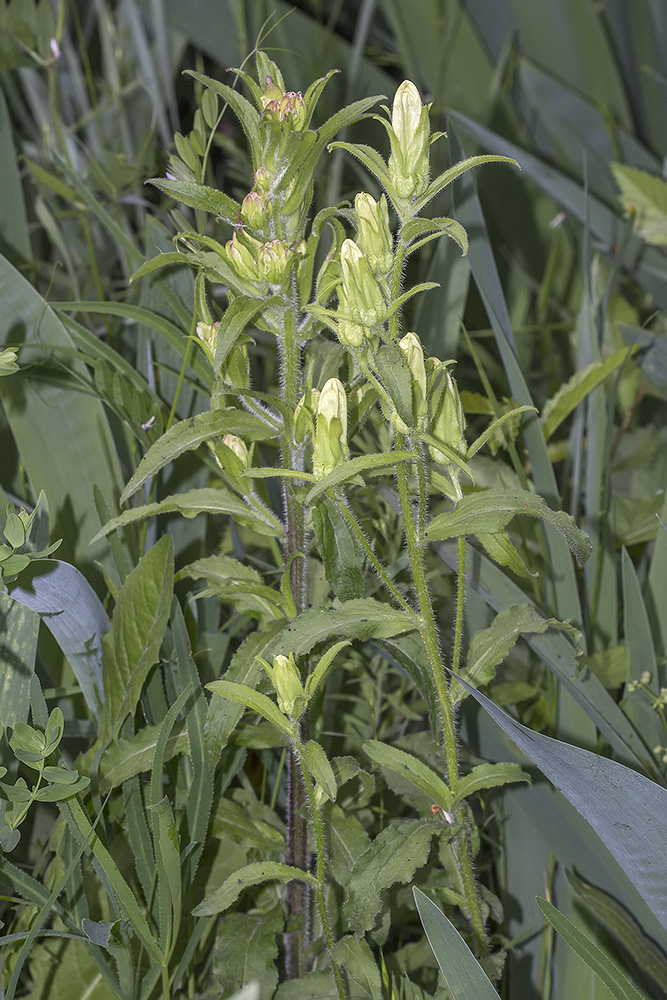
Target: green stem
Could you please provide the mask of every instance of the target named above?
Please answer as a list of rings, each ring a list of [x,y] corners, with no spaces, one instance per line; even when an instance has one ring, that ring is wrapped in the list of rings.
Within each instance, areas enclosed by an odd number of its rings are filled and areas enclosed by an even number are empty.
[[[390,278],[390,301],[393,302],[400,296],[401,290],[404,267],[408,249],[408,245],[403,240],[399,230],[394,261]],[[400,328],[400,309],[394,312],[389,320],[389,339],[394,340],[398,339]]]
[[[413,609],[397,588],[385,568],[376,556],[353,512],[343,499],[338,508],[355,535],[363,549],[369,561],[387,589],[394,598],[413,619],[417,618]]]
[[[454,711],[441,654],[435,616],[427,584],[422,536],[417,527],[409,482],[408,463],[400,463],[397,468],[398,490],[409,558],[420,614],[422,620],[420,630],[427,654],[436,690],[441,718],[443,746],[449,787],[453,790],[459,778],[459,770]],[[489,955],[489,947],[472,865],[471,846],[465,823],[465,811],[462,805],[456,809],[456,819],[460,824],[460,832],[456,835],[453,846],[463,886],[465,899],[477,953],[481,957]],[[425,506],[425,497],[420,496],[425,487],[425,477],[418,472],[419,506],[420,514]],[[407,443],[403,435],[396,435],[396,446],[400,451],[407,447]],[[460,657],[460,626],[462,622],[457,614],[457,637]],[[463,601],[463,583],[460,579],[458,603]],[[415,453],[418,471],[422,455]]]
[[[299,765],[300,773],[306,793],[314,831],[316,851],[316,876],[318,884],[315,890],[315,894],[318,911],[326,944],[330,957],[333,976],[336,984],[339,1000],[350,1000],[340,965],[334,958],[333,951],[335,943],[327,909],[325,889],[326,869],[326,857],[324,829],[321,811],[317,803],[312,780],[304,762],[301,742],[294,740],[294,754]]]
[[[452,671],[458,675],[460,666],[463,626],[464,596],[465,594],[465,536],[459,536],[458,541],[457,591],[456,619],[452,663]]]
[[[304,449],[294,443],[292,417],[301,393],[301,353],[297,327],[297,299],[295,288],[292,298],[286,302],[282,314],[282,329],[278,340],[281,368],[282,400],[287,411],[281,446],[282,468],[302,470],[304,465]],[[305,511],[294,490],[294,481],[285,477],[283,487],[286,532],[283,548],[284,565],[289,568],[290,585],[297,613],[302,613],[306,607],[306,540]],[[285,967],[288,980],[300,978],[308,972],[310,893],[307,883],[293,881],[287,885],[287,901],[289,918],[297,926],[286,935]],[[309,868],[308,834],[305,804],[305,790],[294,753],[289,753],[287,761],[287,787],[288,791],[287,816],[286,863],[305,870]]]

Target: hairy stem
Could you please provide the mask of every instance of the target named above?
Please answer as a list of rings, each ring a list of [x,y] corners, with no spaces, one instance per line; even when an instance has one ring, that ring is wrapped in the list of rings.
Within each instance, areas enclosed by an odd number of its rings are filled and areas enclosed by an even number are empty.
[[[279,338],[282,390],[282,399],[288,409],[282,441],[282,468],[302,470],[304,463],[303,448],[295,445],[291,418],[301,394],[301,358],[297,327],[297,308],[294,298],[287,303],[283,313],[282,334]],[[306,605],[306,543],[305,512],[294,491],[294,482],[286,478],[283,483],[285,523],[284,562],[289,571],[290,585],[297,613],[304,612]],[[285,972],[288,979],[300,978],[308,972],[308,961],[310,910],[310,891],[307,883],[292,881],[287,887],[288,920],[293,926],[286,936]],[[308,871],[310,861],[308,839],[305,790],[297,761],[292,751],[287,757],[287,785],[288,789],[286,863]]]
[[[454,711],[441,654],[436,622],[426,577],[422,535],[417,526],[409,480],[408,463],[400,463],[397,468],[398,491],[410,564],[421,620],[420,630],[427,654],[438,698],[444,753],[449,787],[453,789],[459,778],[459,768]],[[470,839],[466,828],[464,807],[459,805],[455,819],[460,822],[460,831],[454,839],[454,852],[457,859],[476,950],[479,956],[489,955],[489,948],[473,868]],[[423,475],[418,474],[419,494],[418,503],[420,516],[425,508],[425,483]],[[457,612],[457,642],[460,656],[460,629],[462,625],[462,607],[461,618]],[[408,445],[403,435],[397,435],[396,444],[400,451]],[[457,605],[463,600],[463,581],[459,576],[459,591]],[[415,457],[418,468],[422,457],[416,453]]]

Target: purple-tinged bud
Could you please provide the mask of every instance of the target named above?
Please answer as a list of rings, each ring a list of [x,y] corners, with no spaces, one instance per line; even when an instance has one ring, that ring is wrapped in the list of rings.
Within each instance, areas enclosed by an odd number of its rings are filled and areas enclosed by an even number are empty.
[[[257,190],[265,193],[269,191],[271,186],[271,176],[268,170],[264,167],[260,167],[255,171],[254,178],[254,185]]]
[[[283,278],[294,253],[281,240],[273,240],[261,246],[258,252],[258,263],[261,274],[271,285],[279,285]]]
[[[270,218],[271,210],[271,206],[264,193],[253,190],[247,194],[242,203],[241,208],[241,217],[244,224],[255,230],[262,230],[266,221]]]

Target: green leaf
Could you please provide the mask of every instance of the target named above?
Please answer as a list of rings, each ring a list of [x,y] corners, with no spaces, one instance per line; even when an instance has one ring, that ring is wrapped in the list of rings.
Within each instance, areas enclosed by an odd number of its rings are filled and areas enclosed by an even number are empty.
[[[510,569],[516,574],[524,578],[531,578],[539,574],[530,572],[523,559],[505,531],[488,534],[479,531],[476,536],[480,543],[494,562],[501,566],[505,566]]]
[[[104,687],[105,699],[99,737],[104,742],[117,736],[127,715],[134,712],[144,683],[152,667],[157,662],[168,619],[173,590],[174,562],[171,536],[165,535],[142,558],[119,590],[110,631],[103,639],[105,659]]]
[[[383,188],[388,189],[391,185],[389,172],[386,164],[382,157],[374,148],[364,144],[356,144],[340,141],[335,141],[328,146],[329,150],[342,149],[346,151],[360,161],[379,182]]]
[[[55,784],[40,787],[35,794],[35,800],[45,802],[57,802],[66,800],[76,795],[88,787],[90,783],[90,779],[86,776],[82,776],[77,778],[75,782],[71,784]]]
[[[318,884],[314,876],[307,872],[289,865],[277,862],[261,862],[247,865],[237,871],[226,880],[221,887],[209,896],[193,910],[193,916],[210,916],[224,911],[234,902],[245,889],[254,886],[270,881],[277,881],[283,884],[296,880],[305,882],[314,887]]]
[[[662,833],[667,823],[667,789],[617,762],[583,749],[551,738],[530,730],[514,720],[478,691],[468,688],[471,694],[516,744],[562,792],[596,832],[662,925],[667,929],[667,848]]]
[[[278,950],[276,935],[283,930],[284,920],[278,905],[268,912],[238,913],[234,912],[226,914],[219,923],[212,955],[212,970],[216,988],[222,996],[229,997],[246,984],[257,984],[260,990],[257,1000],[273,996],[278,982],[278,970],[277,966]],[[243,1000],[246,1000],[247,986],[243,991]]]
[[[413,377],[402,350],[395,342],[380,347],[375,353],[373,363],[384,387],[388,393],[399,417],[403,420],[407,427],[413,427],[414,423],[413,404]]]
[[[271,654],[263,654],[267,660],[278,654],[288,655],[293,652],[296,657],[306,654],[318,643],[334,637],[364,640],[374,638],[390,637],[414,629],[414,620],[404,612],[395,610],[389,605],[368,598],[348,601],[336,609],[316,607],[308,610],[285,626],[274,641]]]
[[[193,77],[206,87],[221,97],[225,103],[231,107],[239,120],[251,147],[254,168],[257,169],[261,165],[262,142],[260,130],[260,118],[256,109],[238,92],[214,79],[191,70],[186,70],[187,74]],[[238,218],[233,221],[234,225]]]
[[[120,497],[120,503],[124,504],[148,479],[169,463],[185,452],[196,448],[205,441],[222,436],[228,433],[239,435],[247,440],[263,440],[277,436],[279,432],[275,430],[254,415],[234,408],[212,410],[201,413],[173,425],[149,448]]]
[[[91,716],[97,723],[101,717],[104,701],[102,637],[109,629],[110,622],[102,604],[91,586],[79,570],[68,563],[49,559],[32,562],[23,575],[20,582],[10,588],[11,599],[39,614],[73,670]]]
[[[30,702],[30,685],[35,669],[37,642],[40,620],[36,612],[25,606],[15,598],[0,592],[0,619],[3,624],[3,634],[0,646],[0,729],[13,726],[18,722],[25,722],[29,714]]]
[[[667,183],[660,177],[621,163],[611,163],[610,167],[616,181],[620,188],[620,199],[625,211],[633,220],[634,227],[637,233],[645,242],[658,246],[667,246]]]
[[[642,996],[631,984],[607,955],[576,925],[561,913],[550,903],[541,897],[537,897],[538,906],[561,937],[575,952],[607,987],[615,1000],[643,1000]]]
[[[531,405],[524,405],[511,409],[504,413],[492,422],[486,429],[469,447],[466,456],[467,460],[471,458],[484,446],[488,440],[494,436],[499,429],[507,420],[512,419],[523,413],[528,412],[537,413],[537,408]]]
[[[307,768],[314,781],[319,784],[330,800],[335,801],[337,794],[337,785],[333,770],[323,748],[316,742],[312,740],[303,745],[302,752]]]
[[[180,202],[198,210],[213,214],[223,219],[234,227],[238,222],[241,207],[232,199],[219,190],[192,182],[158,178],[152,178],[147,181],[169,196]],[[139,275],[135,274],[133,280]]]
[[[293,737],[293,727],[288,719],[267,696],[249,687],[224,679],[208,683],[206,687],[218,696],[227,698],[260,714],[271,723],[289,736]]]
[[[326,578],[334,594],[342,601],[360,598],[363,590],[363,580],[361,568],[363,563],[363,550],[337,506],[325,496],[320,498],[312,513],[313,528],[319,554],[323,560]]]
[[[236,612],[258,618],[260,625],[271,619],[287,617],[285,602],[282,594],[263,583],[263,577],[254,569],[229,556],[215,555],[200,559],[183,568],[177,575],[176,580],[186,577],[206,580],[212,592],[222,600],[234,605]]]
[[[397,451],[388,453],[381,453],[359,456],[348,461],[339,466],[310,490],[305,499],[305,504],[312,504],[313,500],[323,492],[355,477],[363,472],[380,469],[406,461],[414,461],[415,457],[412,452]]]
[[[418,215],[429,202],[442,190],[467,171],[485,163],[505,163],[513,165],[521,169],[519,163],[514,159],[504,156],[484,154],[471,157],[457,163],[433,180],[423,195],[416,201],[411,210],[414,215]]]
[[[358,940],[352,935],[347,935],[335,944],[333,951],[333,956],[340,965],[344,967],[349,977],[357,988],[354,992],[355,996],[367,997],[371,1000],[382,1000],[383,992],[381,975],[368,942],[364,939]]]
[[[345,915],[354,931],[359,934],[373,929],[382,904],[382,893],[396,883],[403,884],[411,880],[416,870],[427,863],[432,836],[442,831],[439,824],[425,822],[421,820],[403,821],[385,828],[375,839],[367,850],[356,861],[350,877],[347,899],[344,906]]]
[[[110,789],[115,788],[137,775],[151,770],[153,764],[155,749],[161,726],[144,726],[135,736],[115,740],[103,753],[100,764],[100,792],[105,795]],[[171,734],[165,747],[164,756],[166,761],[178,755],[187,754],[189,748],[187,735],[180,726],[178,731]]]
[[[312,698],[329,671],[337,654],[344,648],[351,644],[346,640],[333,644],[319,660],[313,672],[307,677],[305,685],[305,692],[308,699]]]
[[[464,799],[480,791],[512,783],[525,781],[531,784],[531,778],[518,764],[510,763],[501,763],[491,764],[485,763],[476,766],[466,775],[458,780],[453,790],[453,798],[452,807]]]
[[[444,810],[448,812],[452,809],[453,803],[452,793],[446,783],[429,767],[410,753],[375,740],[364,741],[363,749],[379,766],[388,768],[393,771],[423,792]]]
[[[190,519],[202,513],[232,516],[240,523],[263,535],[276,536],[283,534],[282,525],[271,515],[251,508],[228,490],[212,488],[190,489],[183,493],[170,496],[161,501],[130,509],[109,521],[98,533],[96,537],[101,537],[118,528],[156,514],[178,512]]]
[[[500,532],[514,516],[521,514],[539,518],[554,526],[563,536],[581,566],[593,551],[590,540],[577,526],[573,518],[563,511],[553,511],[540,496],[523,490],[507,489],[489,489],[465,496],[459,501],[453,511],[435,516],[426,529],[426,536],[429,541],[443,540],[470,534]]]
[[[413,893],[423,927],[453,1000],[498,1000],[498,995],[486,974],[455,927],[436,905],[422,892],[414,886]]]
[[[468,251],[468,239],[465,229],[457,222],[451,218],[442,217],[430,219],[412,219],[406,222],[401,231],[401,240],[410,245],[409,254],[418,249],[431,239],[443,235],[447,235],[457,243],[464,256]],[[425,237],[415,243],[411,242],[418,237]]]
[[[468,654],[466,670],[462,676],[471,685],[476,687],[489,684],[495,675],[496,667],[503,661],[522,634],[541,634],[550,628],[556,628],[576,638],[579,632],[571,626],[552,618],[546,620],[531,603],[515,606],[509,606],[498,613],[489,627],[476,633],[471,640]],[[452,684],[452,697],[456,705],[467,696],[455,677]]]
[[[330,808],[329,838],[331,871],[336,882],[344,888],[348,887],[355,862],[370,846],[370,838],[364,827],[354,815],[344,813],[338,805],[334,804]]]
[[[639,344],[628,348],[624,347],[602,360],[595,361],[584,368],[575,372],[548,401],[542,411],[541,422],[545,440],[549,440],[555,431],[585,397],[615,371],[638,350]]]
[[[214,371],[217,376],[230,351],[249,323],[261,312],[280,300],[274,297],[266,299],[238,295],[225,311],[218,328],[214,361]]]

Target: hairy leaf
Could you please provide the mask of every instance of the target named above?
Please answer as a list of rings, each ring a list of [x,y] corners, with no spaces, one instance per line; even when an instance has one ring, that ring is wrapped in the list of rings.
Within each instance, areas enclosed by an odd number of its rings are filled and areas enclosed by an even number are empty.
[[[275,881],[285,884],[295,880],[306,882],[314,887],[318,884],[314,876],[307,872],[289,865],[271,861],[249,864],[240,869],[228,878],[221,887],[209,896],[192,911],[194,916],[210,916],[224,911],[234,902],[245,889],[270,881]]]

